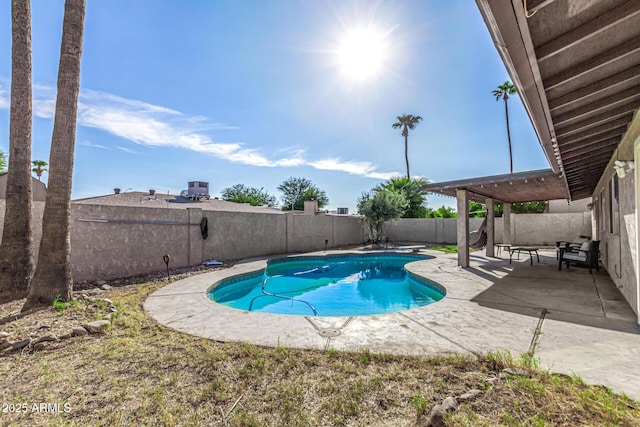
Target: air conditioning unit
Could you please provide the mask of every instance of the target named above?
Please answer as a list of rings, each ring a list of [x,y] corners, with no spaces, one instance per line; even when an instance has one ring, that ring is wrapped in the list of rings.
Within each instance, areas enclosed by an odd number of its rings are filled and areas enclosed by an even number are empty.
[[[192,181],[188,183],[188,189],[186,193],[186,197],[192,200],[198,200],[203,198],[210,199],[209,190],[209,183],[201,181]]]

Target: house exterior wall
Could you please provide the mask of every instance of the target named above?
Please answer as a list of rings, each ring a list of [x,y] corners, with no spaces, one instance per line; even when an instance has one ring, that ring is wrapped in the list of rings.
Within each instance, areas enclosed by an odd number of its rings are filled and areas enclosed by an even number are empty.
[[[593,214],[594,218],[593,231],[600,243],[600,259],[607,272],[638,317],[638,321],[640,325],[640,293],[638,287],[638,220],[637,215],[638,185],[639,170],[635,170],[627,173],[623,179],[618,178],[618,197],[616,198],[612,181],[616,181],[613,165],[616,160],[635,160],[637,166],[640,156],[640,113],[636,115],[606,168],[592,196],[594,205]]]

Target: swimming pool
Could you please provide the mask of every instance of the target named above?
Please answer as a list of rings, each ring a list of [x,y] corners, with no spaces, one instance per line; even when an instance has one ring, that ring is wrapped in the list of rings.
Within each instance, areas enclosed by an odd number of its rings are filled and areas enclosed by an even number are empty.
[[[271,260],[264,271],[223,280],[208,292],[208,298],[220,304],[241,310],[282,314],[313,316],[356,316],[388,313],[420,307],[436,302],[445,296],[445,290],[436,284],[407,272],[403,267],[408,262],[429,260],[433,257],[407,254],[361,254],[320,257],[296,257]]]

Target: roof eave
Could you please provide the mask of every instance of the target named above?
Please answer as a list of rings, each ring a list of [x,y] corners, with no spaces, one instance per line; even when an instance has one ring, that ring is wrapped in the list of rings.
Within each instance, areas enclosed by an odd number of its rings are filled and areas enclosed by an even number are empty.
[[[562,160],[556,157],[555,147],[556,142],[554,129],[532,42],[521,2],[510,2],[512,7],[505,7],[505,2],[496,0],[476,0],[477,4],[500,56],[507,69],[508,73],[517,89],[551,168],[555,174],[563,173]],[[511,44],[507,45],[504,40],[511,40]]]

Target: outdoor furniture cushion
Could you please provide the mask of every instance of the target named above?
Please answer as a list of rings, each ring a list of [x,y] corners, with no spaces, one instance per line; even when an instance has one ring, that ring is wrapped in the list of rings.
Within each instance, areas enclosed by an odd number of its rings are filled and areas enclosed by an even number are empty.
[[[583,262],[586,262],[587,258],[587,254],[586,253],[581,251],[582,252],[565,252],[563,255],[563,260],[571,260]]]
[[[585,251],[583,252],[589,251],[591,244],[591,242],[590,241],[586,241],[582,243],[579,249],[579,251]]]
[[[570,244],[566,244],[564,248],[559,246],[558,267],[560,271],[562,268],[562,263],[565,262],[568,270],[571,263],[584,266],[588,268],[590,273],[593,267],[594,268],[599,271],[599,241],[588,241],[581,244],[580,248],[572,248]]]

